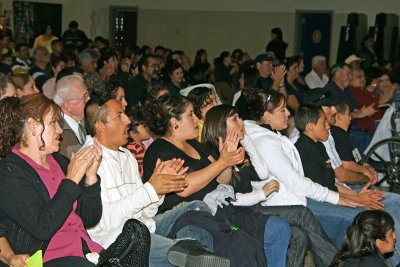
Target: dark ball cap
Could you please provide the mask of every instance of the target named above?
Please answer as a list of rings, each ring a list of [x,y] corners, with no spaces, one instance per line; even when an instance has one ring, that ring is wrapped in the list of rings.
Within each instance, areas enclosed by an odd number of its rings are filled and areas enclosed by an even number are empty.
[[[340,96],[333,94],[332,91],[328,91],[323,89],[324,88],[314,88],[316,89],[311,89],[305,94],[304,98],[304,102],[308,104],[311,104],[319,106],[334,106],[338,104],[344,100],[344,98]]]
[[[273,59],[270,55],[266,54],[261,54],[257,56],[254,61],[255,65],[256,63],[260,63],[264,61],[273,61]]]

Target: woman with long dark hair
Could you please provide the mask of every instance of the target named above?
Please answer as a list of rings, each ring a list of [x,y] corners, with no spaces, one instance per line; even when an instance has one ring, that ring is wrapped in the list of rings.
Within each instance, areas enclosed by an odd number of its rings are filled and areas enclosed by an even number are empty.
[[[345,237],[344,236],[342,247],[335,257],[330,267],[340,267],[363,266],[386,267],[389,265],[383,255],[393,251],[396,235],[394,232],[394,219],[386,212],[378,210],[370,210],[362,212],[356,216],[352,224],[347,230]]]

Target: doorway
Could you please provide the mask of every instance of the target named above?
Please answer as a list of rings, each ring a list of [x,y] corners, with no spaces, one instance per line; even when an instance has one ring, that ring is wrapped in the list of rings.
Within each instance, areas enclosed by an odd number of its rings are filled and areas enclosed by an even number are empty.
[[[116,7],[110,6],[110,37],[111,45],[117,49],[123,54],[124,51],[127,46],[137,43],[137,20],[138,8],[126,7]]]
[[[312,70],[311,61],[314,56],[319,55],[325,56],[329,65],[329,59],[331,32],[332,12],[319,12],[311,11],[313,12],[303,11],[296,11],[296,35],[297,53],[303,56],[304,60],[305,68],[304,72],[305,74]]]

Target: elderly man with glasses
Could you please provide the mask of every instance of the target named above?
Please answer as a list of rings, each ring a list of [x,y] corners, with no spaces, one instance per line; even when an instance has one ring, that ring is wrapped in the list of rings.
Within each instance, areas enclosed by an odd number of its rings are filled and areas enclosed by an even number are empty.
[[[87,89],[82,78],[75,75],[70,75],[60,79],[56,84],[53,94],[53,99],[61,108],[64,114],[63,132],[61,135],[60,153],[71,158],[71,154],[77,152],[86,141],[86,135],[83,124],[85,104],[89,101],[90,97]]]

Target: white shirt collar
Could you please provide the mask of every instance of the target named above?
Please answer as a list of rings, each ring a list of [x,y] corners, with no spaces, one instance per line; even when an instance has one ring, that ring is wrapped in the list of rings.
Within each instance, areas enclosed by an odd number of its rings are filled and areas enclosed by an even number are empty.
[[[64,118],[65,120],[73,131],[77,137],[79,141],[79,135],[78,131],[79,123],[72,118],[66,114],[64,112]]]

